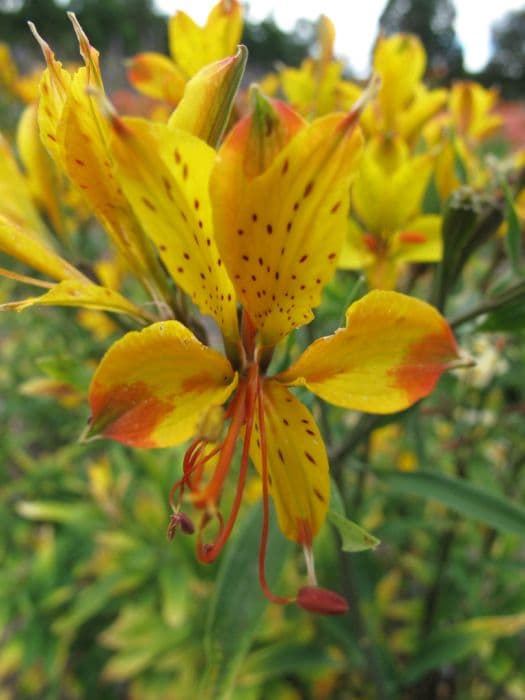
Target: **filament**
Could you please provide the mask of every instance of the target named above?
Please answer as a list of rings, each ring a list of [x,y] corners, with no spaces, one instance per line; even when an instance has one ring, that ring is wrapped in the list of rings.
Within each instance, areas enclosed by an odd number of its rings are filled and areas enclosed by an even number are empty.
[[[265,567],[266,550],[267,546],[269,523],[269,504],[268,481],[268,469],[267,448],[263,401],[263,395],[261,383],[258,381],[257,392],[258,420],[261,445],[261,473],[263,493],[263,519],[259,557],[259,579],[264,594],[272,603],[286,604],[293,602],[293,598],[277,596],[273,594],[270,590],[266,580]]]
[[[243,448],[235,498],[226,524],[215,541],[211,546],[199,548],[199,557],[201,561],[210,562],[216,558],[222,549],[230,534],[236,520],[242,499],[249,462],[249,453],[255,413],[255,408],[257,400],[258,378],[258,366],[253,364],[249,371],[245,396],[245,405],[244,410],[245,418],[244,422],[245,430]]]

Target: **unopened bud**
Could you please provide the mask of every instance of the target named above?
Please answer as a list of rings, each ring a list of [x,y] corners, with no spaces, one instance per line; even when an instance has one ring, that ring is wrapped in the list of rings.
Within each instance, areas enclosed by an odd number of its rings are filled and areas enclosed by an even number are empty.
[[[197,136],[214,148],[217,147],[228,124],[235,98],[243,75],[247,60],[247,48],[241,45],[237,50],[236,54],[205,66],[187,83],[182,99],[170,118],[168,123],[170,127],[180,128]]]
[[[306,610],[313,613],[328,615],[341,615],[347,612],[349,607],[347,602],[343,597],[336,593],[327,589],[316,586],[305,586],[299,590],[296,601],[297,605]]]

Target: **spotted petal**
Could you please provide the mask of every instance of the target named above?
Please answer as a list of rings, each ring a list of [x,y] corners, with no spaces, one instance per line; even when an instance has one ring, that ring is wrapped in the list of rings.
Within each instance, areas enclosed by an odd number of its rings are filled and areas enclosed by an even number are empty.
[[[83,274],[60,256],[47,244],[34,235],[34,231],[20,222],[6,216],[2,213],[0,207],[0,251],[1,251],[46,275],[58,280],[73,279],[88,281]]]
[[[17,132],[17,141],[18,151],[28,177],[28,183],[34,199],[40,208],[46,212],[55,232],[62,236],[66,233],[65,224],[60,205],[60,185],[58,173],[41,141],[37,116],[37,104],[31,104],[24,111],[19,121]]]
[[[281,530],[288,538],[301,544],[310,544],[324,521],[328,509],[330,487],[328,465],[325,446],[316,423],[308,409],[283,386],[274,380],[266,380],[263,385],[263,396],[265,431],[267,448],[269,491],[274,501]],[[257,420],[250,453],[257,470],[261,473],[262,467],[260,444],[260,427]]]
[[[41,48],[46,62],[46,68],[42,74],[39,87],[40,98],[38,112],[38,116],[42,142],[57,164],[60,164],[59,125],[61,116],[68,93],[72,75],[62,66],[61,62],[57,61],[53,52],[49,46],[39,35],[34,25],[30,21],[29,26]]]
[[[31,196],[29,184],[19,168],[14,155],[5,139],[0,135],[0,215],[23,229],[34,238],[44,243],[50,241],[50,236],[36,208]]]
[[[91,422],[86,437],[107,437],[135,447],[161,447],[179,444],[194,435],[203,416],[210,406],[223,404],[237,385],[237,377],[228,361],[220,354],[200,343],[189,330],[175,320],[152,324],[140,332],[128,333],[111,347],[102,360],[92,381],[89,398],[92,412]]]
[[[163,262],[179,286],[186,292],[205,314],[213,316],[219,324],[226,338],[233,339],[237,336],[237,321],[234,291],[218,252],[213,233],[208,183],[211,169],[215,161],[215,152],[203,142],[190,134],[174,128],[140,119],[122,119],[113,122],[114,137],[112,150],[117,164],[119,181],[145,231],[156,244]]]
[[[248,164],[245,160],[247,122],[239,122],[219,152],[219,159],[212,175],[211,189],[218,246],[239,296],[259,332],[263,345],[273,345],[293,329],[313,319],[312,309],[319,304],[322,288],[332,275],[345,237],[350,183],[361,143],[361,134],[354,129],[356,115],[336,115],[324,117],[301,129],[278,153],[262,173],[247,172]]]
[[[4,308],[11,308],[20,311],[34,305],[57,306],[71,306],[126,314],[138,320],[143,322],[149,318],[143,311],[114,290],[87,282],[72,280],[65,280],[54,286],[47,292],[41,296],[28,298],[21,301],[9,302],[3,305]]]
[[[459,357],[456,342],[446,321],[435,309],[425,302],[395,292],[373,291],[348,308],[346,328],[338,330],[334,335],[319,339],[307,348],[290,369],[279,375],[279,380],[289,385],[305,385],[313,392],[330,403],[347,408],[382,414],[403,410],[432,391],[442,373],[448,368],[457,364]]]
[[[58,166],[79,188],[117,247],[138,276],[150,280],[160,278],[160,271],[143,233],[115,178],[111,154],[108,148],[109,126],[100,109],[99,100],[105,100],[101,76],[98,67],[98,52],[92,47],[75,19],[74,24],[86,65],[75,72],[72,76],[63,69],[46,43],[39,38],[48,65],[42,80],[39,108],[39,121],[42,140],[50,152]],[[90,94],[95,89],[97,96]]]

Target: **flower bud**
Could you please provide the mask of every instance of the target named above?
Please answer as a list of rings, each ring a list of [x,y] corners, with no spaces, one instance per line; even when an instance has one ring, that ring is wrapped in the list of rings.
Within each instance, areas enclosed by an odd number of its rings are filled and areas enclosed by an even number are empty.
[[[187,83],[182,100],[171,116],[168,123],[170,127],[181,128],[197,136],[213,147],[217,147],[227,126],[237,91],[243,75],[248,55],[246,47],[240,45],[235,55],[212,63],[204,67]]]

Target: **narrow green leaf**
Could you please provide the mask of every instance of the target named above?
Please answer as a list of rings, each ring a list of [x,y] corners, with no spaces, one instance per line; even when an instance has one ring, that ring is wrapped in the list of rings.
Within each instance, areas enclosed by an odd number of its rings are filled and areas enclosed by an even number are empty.
[[[338,326],[342,327],[345,325],[346,313],[349,306],[363,296],[366,290],[366,279],[364,275],[359,275],[355,280],[351,287],[349,287],[349,291],[344,300]]]
[[[286,642],[282,642],[260,649],[250,655],[243,668],[242,675],[242,684],[260,684],[274,678],[281,678],[288,674],[293,674],[301,677],[332,670],[345,665],[345,661],[336,659],[320,646],[309,645]]]
[[[506,206],[506,213],[505,218],[507,225],[507,233],[506,238],[508,254],[515,272],[519,272],[521,257],[521,251],[522,247],[521,238],[521,228],[518,216],[515,208],[515,204],[507,183],[502,179],[501,184],[505,198]]]
[[[81,590],[75,598],[70,609],[55,619],[51,626],[54,633],[60,636],[64,635],[69,637],[74,638],[84,623],[95,616],[107,606],[112,597],[111,587],[114,577],[107,577]]]
[[[525,304],[523,299],[519,299],[508,303],[495,310],[490,312],[480,326],[478,326],[478,330],[485,331],[510,331],[519,330],[525,328]]]
[[[393,491],[401,493],[438,501],[467,518],[473,519],[499,530],[514,533],[525,537],[525,509],[510,501],[501,495],[486,491],[467,481],[432,472],[419,471],[410,473],[389,471],[381,472],[378,476],[381,482]]]
[[[19,501],[16,506],[16,511],[23,517],[32,520],[46,521],[60,523],[82,523],[99,521],[99,513],[94,506],[84,503],[71,503],[67,504],[59,501]]]
[[[342,545],[341,549],[346,552],[357,552],[375,548],[380,544],[380,540],[369,533],[352,521],[346,518],[343,500],[335,482],[332,478],[331,483],[331,489],[330,508],[327,518],[338,531],[342,540]]]
[[[411,662],[403,675],[403,681],[412,683],[429,671],[460,660],[478,651],[480,647],[488,641],[510,636],[520,633],[525,627],[525,612],[513,615],[495,616],[475,618],[455,625],[433,634],[423,645],[419,652]]]
[[[258,503],[247,513],[236,539],[230,543],[222,561],[209,612],[205,641],[207,656],[207,669],[197,696],[202,700],[226,700],[232,696],[237,675],[248,651],[268,602],[262,592],[258,575],[258,555],[261,534],[262,504]],[[266,561],[266,575],[269,586],[274,589],[285,561],[291,551],[292,544],[284,539],[278,528],[275,515],[271,512]]]
[[[335,512],[330,511],[328,514],[328,519],[338,531],[342,540],[342,550],[346,552],[355,552],[364,551],[370,549],[374,549],[380,544],[380,540],[367,532],[357,524]]]

